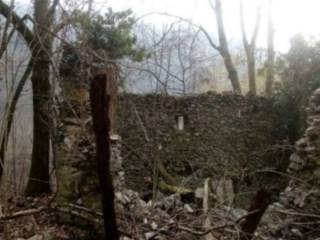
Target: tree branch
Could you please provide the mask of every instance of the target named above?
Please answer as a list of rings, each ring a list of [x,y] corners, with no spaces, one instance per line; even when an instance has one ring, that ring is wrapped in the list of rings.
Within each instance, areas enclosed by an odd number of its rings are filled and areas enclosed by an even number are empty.
[[[198,29],[205,35],[208,40],[210,45],[215,49],[220,52],[221,49],[220,48],[217,44],[215,44],[209,33],[200,25],[198,25],[192,22],[191,20],[178,16],[167,13],[152,12],[144,15],[140,17],[135,21],[137,21],[147,16],[153,15],[154,14],[166,16],[178,19],[179,20],[182,22],[185,22]]]
[[[246,49],[246,50],[250,48],[247,38],[245,27],[244,17],[243,8],[243,0],[240,0],[240,25],[241,29],[242,39],[244,46]]]
[[[17,30],[26,42],[30,48],[32,50],[35,43],[34,35],[32,31],[29,28],[23,21],[27,18],[27,14],[25,17],[21,18],[18,16],[16,12],[11,9],[3,0],[0,0],[0,15],[1,15],[8,19],[9,17],[10,19],[11,17],[12,23],[16,28]]]
[[[256,20],[254,30],[250,44],[253,47],[255,47],[257,37],[259,32],[261,19],[261,10],[262,4],[258,7],[257,12]]]

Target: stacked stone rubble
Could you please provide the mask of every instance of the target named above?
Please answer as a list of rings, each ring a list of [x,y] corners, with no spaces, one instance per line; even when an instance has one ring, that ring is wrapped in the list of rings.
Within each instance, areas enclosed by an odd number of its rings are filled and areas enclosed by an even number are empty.
[[[292,192],[295,189],[300,189],[300,191],[308,192],[308,191],[312,190],[313,194],[320,190],[320,185],[319,187],[320,179],[320,88],[313,93],[310,99],[309,103],[309,107],[307,109],[307,116],[308,126],[305,132],[305,134],[300,140],[296,142],[296,152],[292,154],[290,160],[290,164],[287,171],[291,176],[295,176],[290,181],[289,185],[282,197],[284,203],[293,205],[292,202],[286,200],[286,193]],[[298,201],[293,202],[293,204],[297,206]],[[297,207],[301,207],[301,201]],[[300,178],[300,181],[296,180]]]
[[[290,164],[287,170],[290,180],[290,181],[287,187],[280,197],[280,210],[284,212],[281,223],[272,234],[273,235],[272,239],[299,239],[303,240],[308,239],[318,239],[320,236],[320,224],[319,220],[320,212],[320,89],[318,89],[311,96],[307,110],[307,122],[308,126],[303,137],[298,141],[296,143],[295,147],[296,151],[291,155]]]
[[[98,182],[96,173],[95,148],[94,137],[91,130],[90,121],[85,125],[81,123],[85,122],[75,118],[73,119],[67,118],[62,121],[59,131],[60,135],[57,149],[58,149],[57,161],[58,183],[58,195],[62,201],[74,201],[85,204],[85,199],[90,197],[90,202],[95,202],[94,195],[97,195],[96,201],[99,202],[99,195],[97,190]],[[122,166],[121,147],[121,138],[115,135],[110,137],[111,145],[111,169],[113,177],[114,185],[116,191],[121,191],[124,185],[124,171]]]
[[[117,135],[112,135],[110,136],[111,144],[111,170],[113,178],[113,181],[114,187],[116,191],[120,191],[124,189],[124,182],[125,180],[124,176],[125,174],[122,163],[123,163],[123,160],[121,152],[121,137]]]

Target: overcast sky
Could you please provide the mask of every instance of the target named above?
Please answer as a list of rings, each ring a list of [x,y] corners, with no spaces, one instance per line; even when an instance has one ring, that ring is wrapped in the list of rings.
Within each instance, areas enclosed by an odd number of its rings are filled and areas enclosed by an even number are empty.
[[[320,0],[273,0],[274,4],[274,19],[276,31],[276,48],[283,51],[287,49],[289,45],[289,39],[296,33],[302,33],[307,36],[313,36],[318,37],[320,34]],[[211,32],[215,32],[215,21],[213,13],[207,0],[107,0],[95,0],[100,10],[104,7],[111,6],[117,10],[131,8],[138,15],[142,15],[151,12],[164,12],[192,19],[196,22],[202,25]],[[226,30],[229,39],[240,39],[239,24],[239,0],[222,0]],[[252,29],[256,16],[257,5],[262,1],[259,0],[244,0],[245,10],[245,14],[248,30]],[[262,46],[266,44],[266,22],[263,21],[258,45]],[[156,22],[158,24],[166,20],[162,17],[146,17],[144,21]],[[266,1],[263,9],[267,8]],[[265,16],[265,12],[262,14]]]
[[[320,0],[273,0],[274,4],[274,18],[276,33],[276,46],[277,50],[283,51],[287,50],[289,43],[289,39],[296,33],[301,33],[307,36],[319,37],[320,33]],[[95,0],[95,8],[102,11],[110,6],[116,10],[122,10],[131,8],[138,17],[151,12],[164,12],[190,19],[197,23],[202,25],[210,32],[215,33],[215,18],[208,2],[210,0]],[[239,26],[239,0],[221,0],[223,5],[225,25],[228,38],[232,41],[239,41],[240,37]],[[261,1],[265,2],[264,8],[266,11],[268,0],[243,0],[245,7],[245,14],[248,30],[250,31],[254,24],[257,11],[257,6]],[[265,12],[262,14],[264,16],[258,41],[258,45],[262,46],[266,46],[266,31]],[[168,22],[168,18],[163,16],[149,16],[142,19],[145,22],[150,22],[159,25]],[[18,2],[30,3],[30,0],[18,0]]]

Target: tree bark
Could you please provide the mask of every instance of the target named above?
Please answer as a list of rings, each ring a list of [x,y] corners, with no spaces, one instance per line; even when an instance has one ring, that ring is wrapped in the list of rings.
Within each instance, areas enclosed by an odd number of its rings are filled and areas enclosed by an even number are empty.
[[[96,139],[96,166],[100,184],[104,224],[106,236],[108,240],[119,240],[119,235],[117,227],[116,216],[114,206],[114,192],[110,167],[110,126],[109,111],[110,97],[107,93],[108,91],[106,82],[112,80],[113,71],[109,69],[105,72],[96,74],[91,81],[90,98],[94,132]]]
[[[31,79],[32,83],[33,97],[33,141],[32,160],[29,180],[26,192],[27,195],[35,195],[50,192],[49,165],[50,139],[49,123],[50,105],[50,93],[49,70],[50,63],[47,60],[47,52],[42,49],[38,52],[34,61],[33,70]]]
[[[272,91],[274,79],[274,60],[275,56],[274,47],[274,29],[272,15],[272,0],[269,0],[268,20],[268,52],[266,81],[266,85],[265,94],[270,97],[272,95]]]
[[[251,95],[256,95],[256,77],[255,60],[255,56],[252,54],[248,55],[247,56],[248,74],[249,84],[249,92],[247,92]]]
[[[34,3],[34,15],[35,21],[34,32],[37,37],[37,45],[32,51],[33,66],[31,79],[33,94],[33,111],[34,115],[33,120],[33,140],[32,161],[29,179],[26,191],[26,195],[36,195],[50,192],[49,160],[50,154],[50,107],[51,103],[50,98],[51,91],[50,80],[50,59],[52,44],[52,37],[43,27],[50,29],[52,23],[49,0],[36,0]]]
[[[224,60],[225,66],[228,73],[228,76],[231,82],[233,90],[236,93],[241,94],[241,88],[239,80],[238,74],[234,65],[229,49],[225,32],[224,28],[223,17],[221,2],[221,0],[215,0],[215,5],[214,9],[215,9],[218,32],[219,38],[219,46],[218,48],[220,53]]]
[[[36,182],[39,183],[39,189],[34,188],[34,184],[30,184],[33,185],[27,188],[31,191],[27,192],[48,192],[49,186],[49,174],[46,170],[49,160],[49,148],[46,141],[48,136],[44,122],[46,119],[46,114],[44,110],[47,104],[45,98],[41,100],[42,96],[47,96],[47,90],[50,90],[49,77],[49,64],[41,59],[45,53],[48,57],[46,49],[39,50],[43,44],[35,36],[35,35],[23,21],[26,18],[20,18],[7,4],[0,0],[0,14],[9,19],[28,45],[32,54],[32,58],[34,62],[32,69],[33,101],[34,101],[34,143],[37,147],[33,146],[33,151],[31,175],[32,183]],[[45,19],[48,21],[49,17],[44,8],[36,10],[37,5],[47,7],[48,1],[35,1],[35,18],[36,22],[43,23]],[[10,118],[12,118],[14,113],[10,113],[11,109],[9,111],[9,120],[5,135],[9,135],[11,122]],[[1,155],[3,160],[5,147],[5,136],[1,141]],[[17,102],[20,94],[18,90],[14,100]],[[14,112],[15,103],[10,106]],[[36,36],[41,37],[40,33]],[[46,45],[49,43],[42,42]]]
[[[258,11],[255,25],[253,34],[250,43],[248,40],[246,32],[245,25],[243,10],[243,1],[241,0],[240,3],[240,23],[242,38],[242,40],[245,51],[247,61],[249,89],[249,94],[254,95],[256,95],[257,90],[256,89],[256,71],[255,67],[256,63],[255,58],[256,45],[256,41],[258,34],[260,26],[260,22],[261,18],[260,8],[258,8]]]
[[[32,54],[32,60],[33,64],[32,69],[32,78],[31,76],[33,95],[33,104],[34,120],[32,160],[30,175],[26,192],[29,195],[33,195],[50,192],[49,175],[50,130],[50,96],[51,92],[50,79],[50,59],[53,40],[51,34],[47,31],[52,28],[53,19],[59,0],[54,0],[50,8],[50,0],[34,0],[34,29],[33,33],[23,21],[27,17],[20,18],[4,1],[0,0],[0,14],[6,18],[10,18],[14,26],[23,38],[29,47]]]
[[[6,19],[11,18],[12,23],[15,27],[19,33],[23,38],[27,44],[30,48],[31,49],[33,49],[34,45],[35,45],[34,36],[33,32],[29,29],[27,25],[23,22],[24,18],[20,18],[3,0],[0,0],[0,14],[3,15]]]

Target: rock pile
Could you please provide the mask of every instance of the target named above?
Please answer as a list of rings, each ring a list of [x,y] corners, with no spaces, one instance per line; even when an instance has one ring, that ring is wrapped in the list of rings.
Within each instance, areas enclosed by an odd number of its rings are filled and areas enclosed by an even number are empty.
[[[67,118],[62,121],[59,129],[60,139],[57,149],[57,157],[58,189],[58,196],[60,200],[70,202],[76,202],[87,205],[87,207],[97,207],[100,202],[96,186],[99,186],[96,174],[95,145],[93,136],[89,120],[72,118]],[[117,135],[110,136],[111,148],[111,169],[114,182],[114,186],[117,191],[121,191],[124,185],[124,171],[122,166],[121,145],[121,138]]]
[[[281,219],[274,231],[273,231],[271,239],[295,239],[299,240],[314,239],[319,239],[320,233],[320,89],[317,89],[310,98],[309,105],[307,109],[307,120],[308,126],[303,137],[295,145],[296,151],[291,155],[290,162],[287,172],[290,177],[290,181],[285,191],[281,193],[280,199],[280,203],[273,207],[276,212],[280,213]]]
[[[308,201],[308,198],[314,195],[320,194],[319,183],[320,185],[320,88],[313,93],[310,99],[307,111],[308,116],[307,119],[308,127],[305,132],[305,134],[300,140],[296,142],[296,152],[291,155],[290,164],[288,168],[288,173],[295,178],[290,179],[289,185],[281,197],[282,203],[286,206],[301,208],[305,206]],[[319,207],[318,210],[320,212]]]
[[[224,205],[217,205],[209,209],[208,213],[204,213],[202,203],[198,202],[191,202],[187,201],[179,194],[174,194],[164,197],[153,203],[151,200],[147,202],[140,198],[138,193],[132,190],[124,190],[115,194],[118,217],[120,220],[119,225],[122,232],[128,233],[128,237],[123,237],[122,240],[143,239],[147,240],[155,239],[162,240],[171,239],[186,240],[199,239],[208,235],[206,231],[210,228],[216,229],[211,233],[221,239],[235,239],[237,224],[237,220],[247,214],[247,211],[240,209],[233,209]],[[211,219],[211,224],[207,227],[203,225],[206,219]]]

